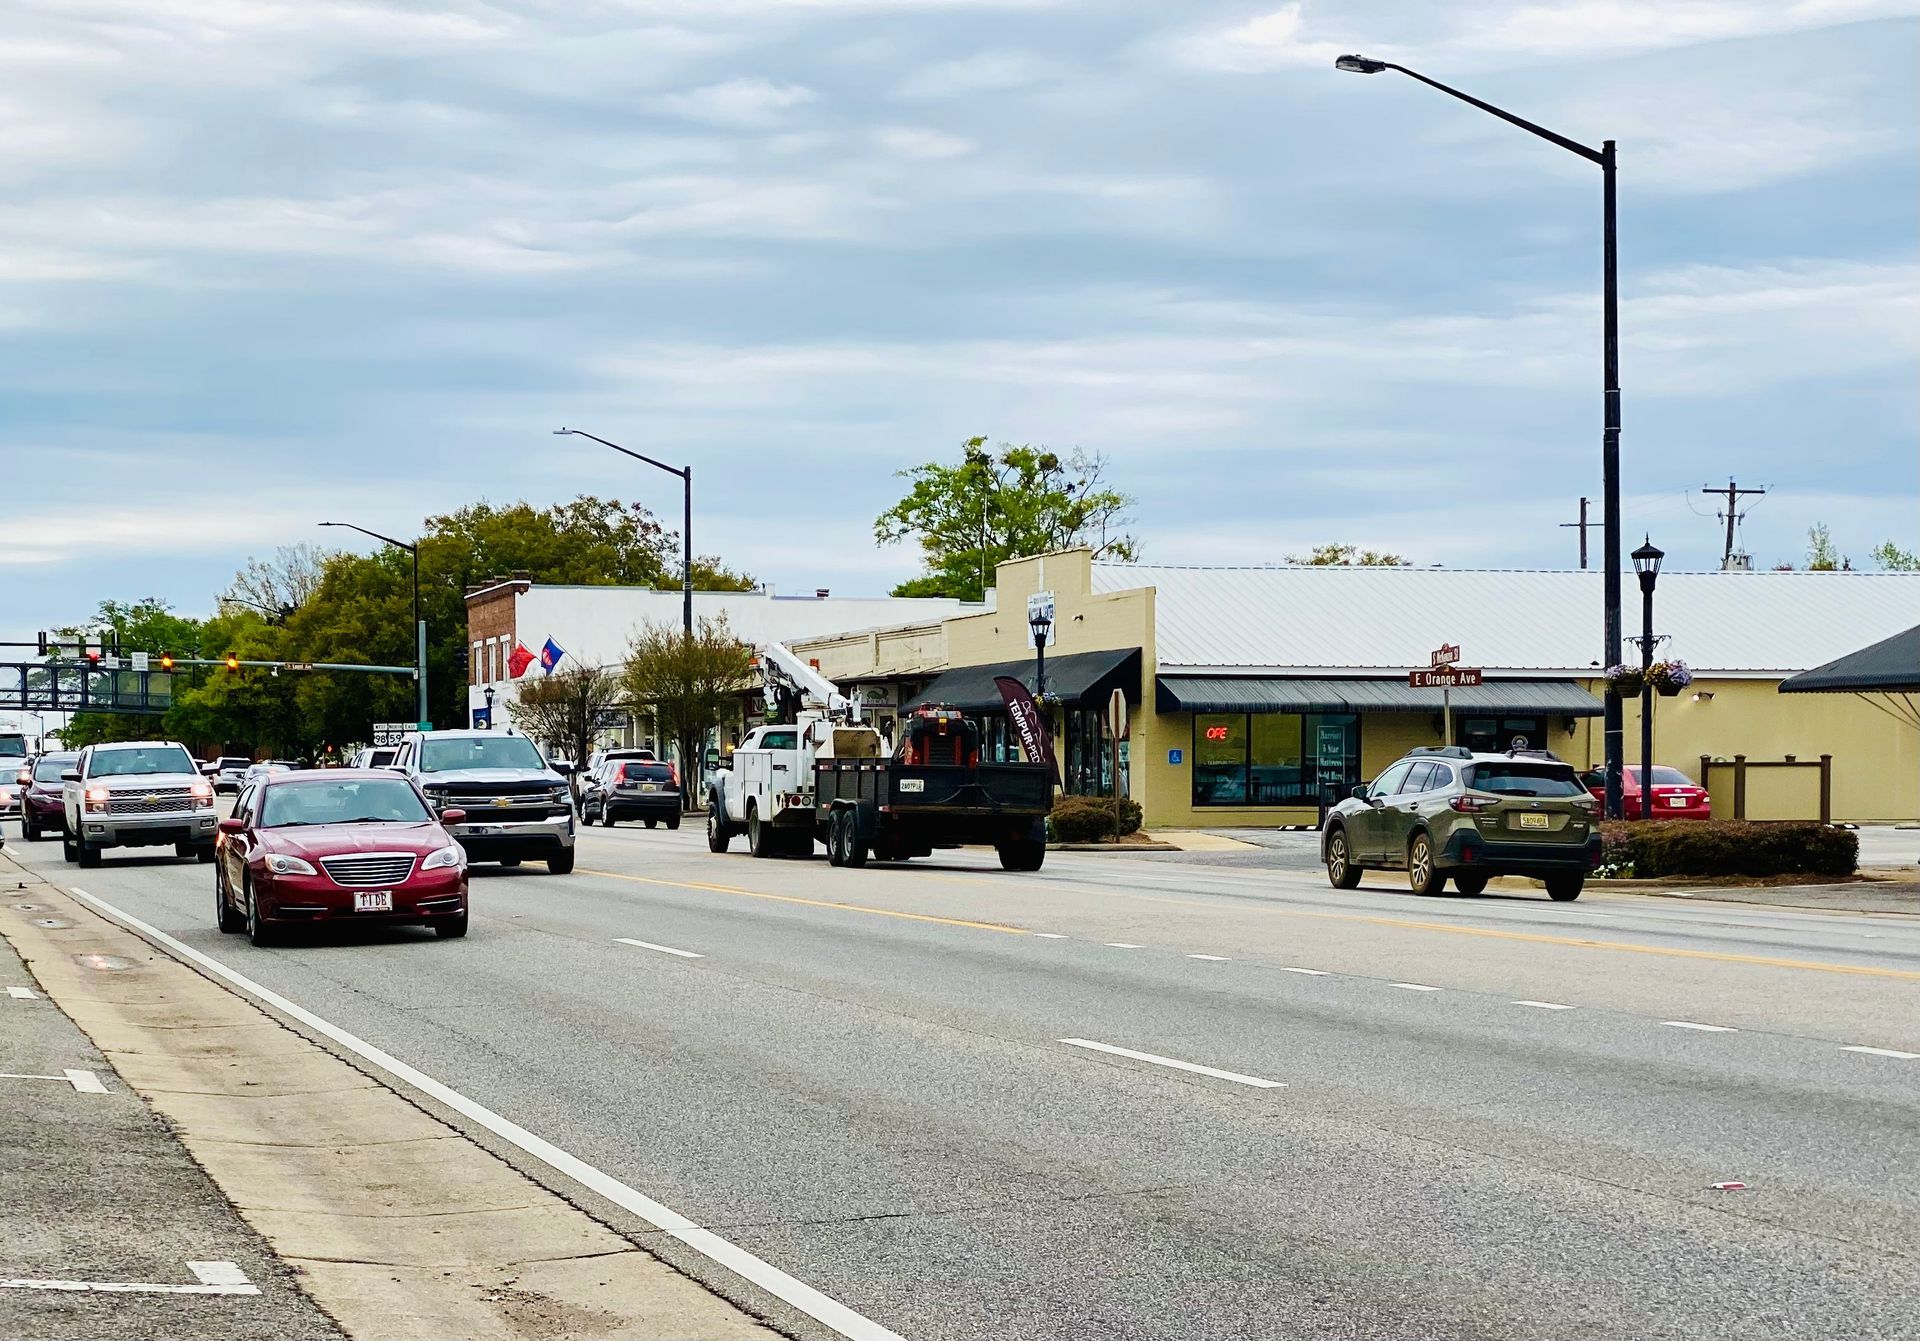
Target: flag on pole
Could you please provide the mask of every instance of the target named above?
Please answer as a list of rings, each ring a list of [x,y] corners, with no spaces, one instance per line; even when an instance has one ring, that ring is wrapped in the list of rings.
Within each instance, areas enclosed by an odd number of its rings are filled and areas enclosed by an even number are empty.
[[[550,637],[545,643],[539,657],[540,663],[545,673],[551,674],[565,655],[564,650]]]
[[[512,678],[518,679],[534,661],[534,655],[521,643],[517,643],[509,656],[507,665]]]
[[[1058,783],[1060,776],[1046,715],[1021,681],[1007,676],[999,676],[993,681],[1002,698],[1022,749],[1028,761],[1045,764]]]

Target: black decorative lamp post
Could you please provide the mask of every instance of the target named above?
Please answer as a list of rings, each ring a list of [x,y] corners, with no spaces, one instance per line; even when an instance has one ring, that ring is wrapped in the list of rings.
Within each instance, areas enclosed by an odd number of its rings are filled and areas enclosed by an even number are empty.
[[[1642,593],[1643,615],[1643,631],[1640,639],[1643,675],[1650,667],[1656,641],[1653,631],[1653,606],[1654,592],[1664,554],[1647,539],[1631,555]],[[1652,714],[1654,687],[1649,677],[1643,685],[1641,696],[1641,774],[1640,778],[1641,818],[1652,817],[1651,769],[1652,765]]]

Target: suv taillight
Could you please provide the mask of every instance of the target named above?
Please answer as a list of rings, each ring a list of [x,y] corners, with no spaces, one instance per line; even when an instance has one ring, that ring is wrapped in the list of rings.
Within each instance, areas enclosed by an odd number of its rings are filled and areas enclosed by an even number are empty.
[[[1496,803],[1491,800],[1468,794],[1452,797],[1448,804],[1456,812],[1468,814],[1476,814],[1491,810]]]
[[[612,780],[615,785],[623,784],[626,780],[626,767],[623,763],[616,767]]]

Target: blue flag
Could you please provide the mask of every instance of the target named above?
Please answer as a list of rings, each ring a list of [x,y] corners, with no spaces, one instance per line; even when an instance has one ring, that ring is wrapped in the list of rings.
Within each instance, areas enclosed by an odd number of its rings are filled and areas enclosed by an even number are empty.
[[[545,643],[541,652],[539,660],[544,672],[551,674],[565,654],[564,650],[550,637]]]

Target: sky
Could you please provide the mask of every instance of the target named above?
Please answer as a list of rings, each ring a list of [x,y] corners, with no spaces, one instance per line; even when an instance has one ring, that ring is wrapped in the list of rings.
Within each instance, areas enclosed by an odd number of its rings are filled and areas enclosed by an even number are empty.
[[[148,595],[201,614],[250,555],[341,536],[315,527],[336,518],[398,535],[471,500],[553,502],[585,492],[643,502],[677,524],[678,482],[555,427],[575,426],[694,470],[697,547],[786,591],[878,594],[917,569],[912,547],[875,545],[871,521],[905,490],[893,473],[981,436],[1106,453],[1149,562],[1265,564],[1338,540],[1454,567],[1573,567],[1578,498],[1600,496],[1600,179],[1592,164],[1402,76],[1336,73],[1342,51],[1396,60],[1589,144],[1619,141],[1625,548],[1649,533],[1679,569],[1717,566],[1723,532],[1703,484],[1757,486],[1740,537],[1759,565],[1800,561],[1816,521],[1860,567],[1883,539],[1920,548],[1919,0],[1169,0],[0,0],[0,639]]]

